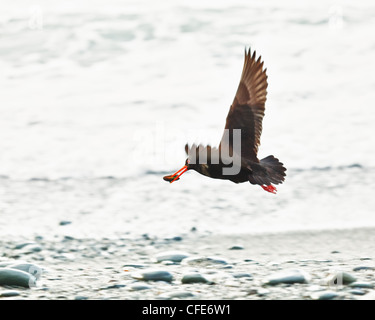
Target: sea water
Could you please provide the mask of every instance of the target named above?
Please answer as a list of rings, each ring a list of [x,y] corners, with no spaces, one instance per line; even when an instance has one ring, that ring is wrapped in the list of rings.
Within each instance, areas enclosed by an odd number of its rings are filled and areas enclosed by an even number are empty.
[[[93,237],[113,236],[119,234],[180,234],[192,230],[220,233],[239,233],[375,226],[374,209],[375,171],[374,158],[375,42],[375,7],[371,1],[240,1],[89,1],[16,1],[0,3],[0,233],[4,235],[38,235],[69,233]],[[209,179],[194,172],[185,173],[178,182],[167,184],[162,177],[179,169],[185,162],[184,143],[218,144],[224,128],[226,116],[237,88],[243,64],[245,47],[250,47],[262,56],[268,75],[268,93],[259,158],[273,154],[286,165],[287,175],[285,183],[278,186],[278,195],[273,195],[256,186]],[[73,223],[62,226],[58,223],[63,220]]]

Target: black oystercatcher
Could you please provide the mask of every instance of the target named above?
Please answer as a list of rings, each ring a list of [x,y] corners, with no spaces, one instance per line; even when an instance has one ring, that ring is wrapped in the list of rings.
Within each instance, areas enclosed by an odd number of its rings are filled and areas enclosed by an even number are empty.
[[[250,48],[245,54],[245,60],[239,86],[227,117],[224,133],[218,148],[214,148],[210,146],[194,145],[190,147],[186,144],[185,149],[188,156],[184,166],[172,175],[166,176],[163,179],[171,183],[179,179],[182,174],[188,170],[193,169],[201,174],[212,178],[229,180],[236,183],[248,182],[259,185],[265,190],[272,193],[276,193],[276,189],[272,184],[276,185],[283,182],[286,170],[282,163],[272,155],[259,161],[257,154],[260,143],[267,91],[267,76],[260,57],[256,60],[256,51],[251,55]]]

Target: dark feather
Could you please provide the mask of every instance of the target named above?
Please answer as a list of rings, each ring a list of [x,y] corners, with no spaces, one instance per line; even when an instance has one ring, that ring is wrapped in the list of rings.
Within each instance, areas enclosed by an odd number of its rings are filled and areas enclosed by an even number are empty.
[[[260,142],[260,138],[262,131],[262,122],[264,115],[267,90],[268,85],[267,80],[266,69],[263,71],[263,63],[260,56],[256,61],[256,51],[251,55],[250,48],[245,54],[245,59],[242,73],[239,85],[233,102],[230,108],[226,121],[225,129],[229,129],[229,145],[226,144],[223,137],[220,144],[220,148],[226,148],[233,149],[233,129],[241,129],[241,157],[255,162],[259,162],[257,155]]]

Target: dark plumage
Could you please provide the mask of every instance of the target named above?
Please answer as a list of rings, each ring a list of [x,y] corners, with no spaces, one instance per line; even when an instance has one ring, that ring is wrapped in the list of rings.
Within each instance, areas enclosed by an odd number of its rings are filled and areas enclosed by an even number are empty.
[[[276,188],[271,184],[279,184],[284,181],[286,169],[278,159],[271,155],[259,161],[257,156],[262,130],[262,122],[264,115],[267,90],[268,85],[267,80],[266,69],[263,71],[263,64],[260,57],[256,60],[256,51],[251,55],[250,48],[247,52],[245,49],[245,58],[244,65],[239,85],[234,99],[227,116],[224,133],[218,148],[214,148],[210,146],[194,145],[190,147],[186,144],[185,149],[188,156],[184,167],[172,175],[164,177],[164,180],[171,182],[178,180],[181,175],[188,170],[192,169],[204,175],[212,178],[229,180],[238,183],[249,181],[252,184],[258,184],[265,190],[276,194]],[[224,170],[231,168],[237,169],[235,174],[224,174]],[[239,153],[234,141],[238,141],[241,149]],[[240,141],[236,140],[236,133],[240,132]],[[235,129],[241,129],[237,132]],[[232,163],[228,162],[232,159]]]

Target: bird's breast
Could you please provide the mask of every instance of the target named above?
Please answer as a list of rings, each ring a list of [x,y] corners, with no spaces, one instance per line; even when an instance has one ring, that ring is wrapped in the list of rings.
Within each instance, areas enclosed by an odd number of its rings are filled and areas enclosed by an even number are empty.
[[[219,179],[230,180],[236,183],[248,181],[248,176],[249,172],[245,171],[248,169],[241,168],[237,174],[233,175],[228,174],[224,174],[223,168],[228,167],[232,167],[220,164],[213,164],[207,165],[209,164],[203,164],[194,169],[201,174],[208,177],[216,179]]]

